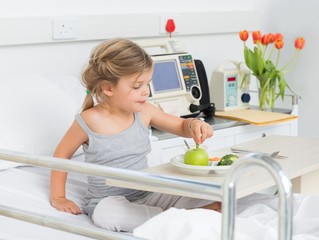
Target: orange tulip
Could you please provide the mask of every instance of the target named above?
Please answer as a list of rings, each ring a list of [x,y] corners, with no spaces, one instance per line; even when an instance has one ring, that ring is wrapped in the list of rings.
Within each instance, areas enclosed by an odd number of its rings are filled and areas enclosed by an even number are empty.
[[[300,38],[296,38],[295,41],[295,48],[299,50],[302,50],[305,44],[305,39],[302,37],[298,37]]]
[[[277,39],[274,44],[276,45],[274,46],[278,49],[279,49],[283,48],[284,44],[283,40],[279,39]]]
[[[268,34],[264,34],[261,39],[261,43],[266,46],[270,43],[272,43],[274,40],[274,35],[270,33]]]
[[[277,33],[276,32],[274,41],[276,41],[278,39],[283,41],[283,35],[281,33]]]
[[[244,30],[239,33],[240,38],[242,41],[246,41],[248,39],[249,35],[248,31],[246,30]]]
[[[270,43],[274,43],[275,39],[275,35],[271,33],[268,33],[268,36]]]
[[[259,31],[254,31],[252,32],[253,42],[255,43],[256,45],[256,43],[261,41],[261,32]]]

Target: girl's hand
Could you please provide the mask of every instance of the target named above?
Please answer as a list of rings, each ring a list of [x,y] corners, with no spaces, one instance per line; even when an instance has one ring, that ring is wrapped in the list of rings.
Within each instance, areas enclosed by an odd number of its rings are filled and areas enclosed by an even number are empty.
[[[212,126],[205,122],[199,119],[198,119],[195,118],[190,120],[188,126],[189,126],[189,130],[191,134],[192,137],[196,143],[201,144],[208,138],[212,137],[213,135],[213,130]]]
[[[61,211],[77,215],[82,213],[80,208],[72,201],[65,198],[60,198],[56,199],[51,199],[51,205],[58,210]]]

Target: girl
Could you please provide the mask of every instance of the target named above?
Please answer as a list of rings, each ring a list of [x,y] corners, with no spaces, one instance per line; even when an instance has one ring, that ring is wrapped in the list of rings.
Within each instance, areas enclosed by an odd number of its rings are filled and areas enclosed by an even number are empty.
[[[213,134],[211,126],[202,121],[194,119],[183,119],[166,113],[146,101],[149,95],[149,84],[152,78],[153,62],[143,49],[131,41],[123,39],[112,39],[102,43],[93,50],[87,67],[83,73],[82,79],[88,93],[83,105],[83,111],[75,116],[75,120],[59,144],[54,154],[55,157],[70,159],[78,148],[82,145],[84,150],[86,162],[120,168],[136,170],[141,170],[147,167],[147,155],[150,151],[149,126],[184,137],[191,137],[199,144]],[[202,207],[220,211],[220,203],[171,195],[107,186],[103,177],[88,176],[88,189],[85,199],[84,213],[89,215],[95,224],[103,228],[114,231],[126,231],[130,232],[150,218],[171,207],[182,208],[191,208]],[[80,214],[81,210],[76,204],[66,198],[65,188],[67,173],[59,171],[52,171],[51,178],[51,205],[58,210],[74,214]]]

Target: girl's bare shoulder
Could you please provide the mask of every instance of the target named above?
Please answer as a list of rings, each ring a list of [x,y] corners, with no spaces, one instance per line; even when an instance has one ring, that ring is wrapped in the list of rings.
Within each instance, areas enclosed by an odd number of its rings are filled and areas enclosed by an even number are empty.
[[[142,120],[146,126],[148,126],[153,118],[160,110],[159,108],[152,104],[147,102],[148,103],[145,103],[143,110],[140,112],[139,113]]]
[[[101,109],[97,107],[93,107],[82,112],[80,114],[82,118],[91,130],[98,132],[101,132],[100,127],[104,125],[105,127],[105,121],[107,121],[109,120],[107,116],[101,112]]]
[[[95,107],[91,107],[93,108],[90,108],[80,113],[81,117],[86,121],[91,121],[98,117],[99,117],[100,113],[100,111]]]
[[[150,118],[159,114],[163,111],[161,110],[156,106],[152,104],[147,102],[146,104],[145,102],[145,105],[143,109],[140,113],[142,116],[148,116]]]

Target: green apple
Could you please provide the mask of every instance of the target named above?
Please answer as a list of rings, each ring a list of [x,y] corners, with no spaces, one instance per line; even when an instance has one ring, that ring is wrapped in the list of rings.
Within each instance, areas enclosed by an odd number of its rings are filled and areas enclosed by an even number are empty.
[[[185,152],[184,157],[184,163],[187,164],[192,165],[207,166],[209,162],[209,158],[208,154],[205,149],[199,148],[193,148],[195,149],[190,149]]]

